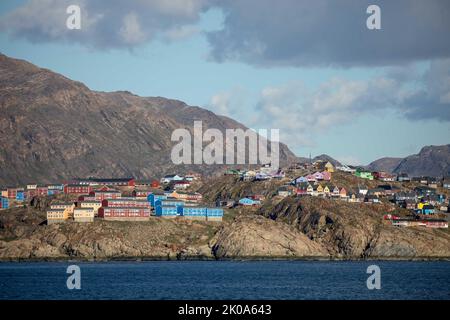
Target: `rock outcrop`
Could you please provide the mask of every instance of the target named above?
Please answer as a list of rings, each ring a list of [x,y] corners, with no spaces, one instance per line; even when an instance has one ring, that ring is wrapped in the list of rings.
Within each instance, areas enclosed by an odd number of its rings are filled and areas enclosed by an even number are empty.
[[[450,234],[448,229],[433,229],[421,227],[403,228],[395,227],[382,219],[384,213],[390,210],[391,206],[384,204],[356,204],[310,197],[299,198],[289,197],[274,205],[268,205],[261,208],[259,213],[273,220],[287,223],[295,227],[313,241],[322,245],[332,257],[346,259],[389,258],[450,258]]]
[[[287,224],[274,222],[261,216],[247,215],[237,217],[233,223],[224,227],[217,235],[213,249],[214,255],[218,258],[296,258],[319,257],[327,257],[328,253],[320,244],[311,240],[305,235]]]

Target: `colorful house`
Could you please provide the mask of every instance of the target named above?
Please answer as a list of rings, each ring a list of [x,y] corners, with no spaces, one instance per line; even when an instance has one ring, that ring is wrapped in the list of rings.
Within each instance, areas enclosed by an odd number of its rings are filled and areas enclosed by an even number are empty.
[[[335,172],[335,168],[333,164],[331,162],[327,162],[325,165],[325,171],[329,173],[331,173]]]
[[[64,193],[67,194],[89,194],[91,193],[93,189],[92,186],[88,185],[76,184],[68,184],[64,186]]]
[[[162,193],[158,194],[154,193],[150,194],[149,194],[147,198],[148,202],[150,202],[151,206],[154,207],[155,207],[155,203],[158,199],[159,200],[167,199],[168,196]]]
[[[374,178],[371,172],[360,169],[357,169],[355,172],[355,176],[356,176],[363,179],[373,180]]]
[[[334,186],[331,192],[331,196],[335,197],[339,197],[340,196],[340,192],[339,187],[335,186]]]
[[[326,181],[330,181],[331,179],[331,173],[326,171],[322,171],[324,172],[321,172],[323,180]]]
[[[20,190],[18,190],[16,194],[16,198],[15,200],[19,202],[23,202],[25,200],[26,196],[26,194],[24,190],[22,189]]]
[[[80,207],[74,209],[73,216],[75,222],[93,222],[94,220],[95,213],[95,209],[92,207]]]
[[[262,203],[258,200],[254,200],[250,198],[245,197],[245,198],[240,199],[238,203],[240,204],[238,205],[248,206],[252,206],[259,205]]]
[[[219,208],[207,208],[207,221],[222,221],[222,220],[224,213],[223,209]]]
[[[91,200],[87,201],[83,201],[79,203],[80,208],[93,208],[94,212],[94,216],[97,217],[98,215],[98,210],[101,206],[102,208],[102,202],[97,200]]]
[[[98,217],[107,220],[131,221],[145,221],[149,219],[150,215],[151,209],[147,207],[101,207],[98,211]]]
[[[179,216],[178,209],[177,207],[173,206],[157,206],[155,209],[155,215],[159,217],[168,218],[174,218],[178,216]]]
[[[296,185],[302,184],[303,183],[307,183],[308,181],[309,180],[305,177],[303,176],[299,176],[301,177],[298,177],[293,180],[292,180],[291,184]]]
[[[307,192],[308,184],[306,183],[302,183],[298,185],[296,189],[296,194],[299,195],[305,195],[309,192]]]
[[[9,207],[9,199],[6,197],[0,197],[0,208],[3,209],[8,209]]]
[[[155,207],[159,206],[166,207],[183,207],[185,203],[182,201],[175,199],[159,199],[155,201]]]
[[[98,190],[90,192],[89,196],[94,196],[95,200],[103,201],[105,199],[116,199],[121,197],[122,195],[123,194],[119,191],[117,190],[99,191]]]
[[[342,187],[339,192],[339,196],[342,198],[347,198],[348,196],[347,190],[343,187]]]
[[[324,180],[324,177],[322,173],[321,172],[317,172],[313,174],[316,181],[319,181]]]
[[[47,222],[48,226],[50,224],[64,222],[69,218],[67,211],[68,210],[62,209],[50,209],[46,211],[47,218]]]
[[[161,183],[170,183],[174,181],[180,181],[184,179],[183,177],[176,174],[170,174],[172,175],[168,175],[164,176],[161,180]]]

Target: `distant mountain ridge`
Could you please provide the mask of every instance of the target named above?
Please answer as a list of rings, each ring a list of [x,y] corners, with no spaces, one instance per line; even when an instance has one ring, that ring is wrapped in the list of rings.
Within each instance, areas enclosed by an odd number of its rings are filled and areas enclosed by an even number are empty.
[[[192,132],[194,120],[202,120],[204,129],[216,128],[223,132],[227,129],[247,129],[244,125],[232,119],[217,115],[210,111],[175,100],[158,97],[140,97],[127,91],[109,92],[101,92],[93,91],[83,84],[46,69],[40,68],[26,61],[10,58],[0,53],[0,185],[13,185],[31,182],[46,183],[58,182],[75,177],[111,177],[132,176],[139,179],[156,178],[168,173],[182,173],[190,171],[206,174],[215,174],[224,169],[225,165],[174,165],[169,157],[174,144],[171,140],[172,131],[179,128],[185,128]],[[285,144],[280,144],[280,165],[297,159]]]
[[[385,171],[397,174],[402,173],[406,173],[410,176],[432,176],[441,177],[450,175],[450,144],[439,146],[426,146],[422,148],[418,154],[411,155],[404,158],[381,158],[369,164],[366,168],[373,171]]]
[[[365,167],[367,170],[374,171],[381,171],[388,172],[392,173],[399,164],[403,159],[403,158],[388,157],[384,157],[374,161]]]

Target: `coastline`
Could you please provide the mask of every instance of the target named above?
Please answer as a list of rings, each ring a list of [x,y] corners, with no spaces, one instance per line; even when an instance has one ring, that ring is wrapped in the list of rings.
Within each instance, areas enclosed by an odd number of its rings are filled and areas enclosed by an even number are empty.
[[[27,259],[19,258],[0,258],[0,264],[5,263],[37,263],[44,262],[67,263],[75,262],[86,263],[97,263],[120,262],[146,262],[169,261],[177,262],[190,261],[205,261],[212,262],[235,261],[249,262],[274,261],[301,261],[324,262],[349,262],[380,261],[387,262],[391,261],[418,262],[435,262],[439,261],[446,262],[450,262],[450,257],[428,257],[424,256],[410,257],[371,257],[367,258],[349,257],[287,257],[283,256],[259,257],[234,257],[216,258],[201,256],[174,257],[160,256],[150,256],[148,257],[121,257],[104,259],[104,258],[99,259],[95,258],[91,259],[78,259],[56,258],[31,258]]]

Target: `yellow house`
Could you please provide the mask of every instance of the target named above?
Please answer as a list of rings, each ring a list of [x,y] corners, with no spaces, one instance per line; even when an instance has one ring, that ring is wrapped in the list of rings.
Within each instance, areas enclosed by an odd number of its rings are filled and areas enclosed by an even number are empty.
[[[325,165],[325,169],[326,171],[331,173],[335,172],[335,168],[332,163],[328,162]]]
[[[1,196],[7,198],[8,196],[8,191],[6,190],[2,190],[1,192]]]
[[[74,220],[74,221],[79,222],[93,222],[94,218],[94,208],[90,207],[86,207],[82,208],[75,208],[73,212]]]
[[[103,206],[101,201],[91,200],[89,201],[84,201],[80,203],[80,208],[92,208],[94,211],[94,216],[97,216],[98,214],[98,209]]]
[[[330,190],[327,184],[323,189],[323,191],[325,194],[329,194],[330,192]]]
[[[48,210],[47,211],[47,224],[62,222],[66,221],[68,218],[68,214],[67,210],[63,209],[50,209]]]
[[[53,203],[52,205],[51,203],[50,209],[54,210],[58,209],[62,209],[65,210],[65,214],[67,214],[67,218],[69,218],[73,217],[73,212],[75,207],[74,203]]]
[[[430,205],[429,204],[428,202],[423,203],[423,202],[417,204],[417,209],[424,209],[422,208],[426,205]]]
[[[319,184],[317,187],[317,193],[323,193],[324,191],[324,187],[323,189],[322,185]]]

